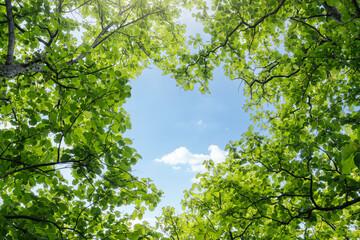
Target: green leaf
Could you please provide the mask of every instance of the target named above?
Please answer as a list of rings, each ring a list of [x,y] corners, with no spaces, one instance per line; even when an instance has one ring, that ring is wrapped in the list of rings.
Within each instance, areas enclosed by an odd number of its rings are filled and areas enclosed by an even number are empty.
[[[347,144],[343,146],[341,150],[342,150],[342,160],[346,160],[347,159],[352,155],[354,154],[357,149],[354,145],[350,143],[351,144]]]
[[[71,134],[67,133],[69,134],[66,134],[64,140],[66,145],[70,146],[72,143],[72,139]]]
[[[358,149],[358,151],[354,153],[354,155],[353,159],[354,163],[358,168],[359,170],[360,168],[360,152]]]
[[[9,130],[5,130],[2,135],[3,139],[10,139],[14,137],[14,135],[13,131]]]
[[[343,173],[348,174],[349,174],[353,171],[351,170],[356,167],[354,160],[354,158],[356,154],[357,148],[352,144],[346,144],[346,145],[342,147],[342,159],[341,164]]]
[[[54,140],[55,143],[60,143],[61,140],[63,135],[61,134],[57,134]]]
[[[245,134],[246,137],[250,137],[252,134],[252,132],[254,128],[252,125],[250,125],[247,132]]]

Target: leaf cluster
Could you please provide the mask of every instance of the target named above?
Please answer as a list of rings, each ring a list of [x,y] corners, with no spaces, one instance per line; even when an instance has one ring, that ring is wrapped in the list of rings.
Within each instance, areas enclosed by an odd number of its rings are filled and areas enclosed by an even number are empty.
[[[153,1],[61,0],[53,1],[39,0],[17,1],[7,0],[0,4],[0,82],[0,127],[0,236],[6,239],[159,239],[159,234],[145,224],[132,225],[134,219],[141,219],[146,209],[154,210],[162,194],[149,179],[139,179],[131,174],[132,167],[141,157],[131,146],[131,140],[123,137],[124,130],[131,128],[129,116],[123,108],[123,104],[131,95],[131,88],[128,84],[129,80],[136,77],[150,64],[170,64],[172,53],[182,46],[183,27],[173,21],[180,14],[174,1]],[[123,206],[133,206],[132,211],[123,213]]]
[[[204,31],[211,35],[211,44],[204,44],[199,52],[188,57],[191,61],[182,61],[183,65],[175,71],[175,78],[182,84],[182,79],[195,83],[200,82],[205,90],[210,79],[206,69],[209,64],[222,65],[229,78],[245,82],[244,94],[249,97],[244,109],[252,111],[252,119],[259,132],[255,131],[252,125],[239,141],[230,141],[227,147],[229,154],[225,162],[217,165],[211,162],[206,163],[208,172],[198,175],[199,182],[185,193],[183,203],[185,212],[177,216],[171,208],[165,209],[160,222],[164,225],[163,229],[174,239],[359,239],[360,176],[359,159],[359,95],[360,91],[359,72],[360,60],[358,53],[360,49],[359,26],[360,9],[357,1],[242,1],[221,0],[212,2],[211,11],[204,5],[197,6],[204,10],[196,15],[204,25]]]

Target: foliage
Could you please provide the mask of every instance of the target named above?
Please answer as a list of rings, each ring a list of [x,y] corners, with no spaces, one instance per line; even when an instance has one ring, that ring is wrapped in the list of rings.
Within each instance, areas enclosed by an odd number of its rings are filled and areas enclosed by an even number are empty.
[[[209,171],[199,175],[199,181],[189,192],[185,192],[184,213],[177,216],[172,208],[166,208],[160,220],[163,229],[173,239],[353,239],[360,238],[359,220],[360,208],[360,115],[359,111],[360,75],[359,71],[360,63],[360,8],[357,0],[349,1],[325,0],[313,1],[262,0],[252,1],[214,0],[210,10],[204,1],[197,1],[197,17],[204,25],[204,31],[211,36],[211,44],[205,44],[199,36],[191,43],[197,45],[199,52],[191,55],[183,52],[178,55],[181,66],[174,69],[173,73],[177,81],[186,88],[200,82],[200,91],[208,91],[207,84],[212,76],[210,71],[221,63],[230,79],[238,79],[245,83],[245,94],[249,97],[245,109],[256,110],[252,120],[263,132],[257,132],[251,127],[239,141],[230,142],[227,147],[229,155],[225,162],[216,166],[211,161],[206,164]]]
[[[130,95],[129,79],[137,77],[151,62],[160,66],[172,61],[173,55],[182,45],[184,28],[172,22],[179,14],[176,2],[165,0],[137,0],[119,1],[97,0],[33,0],[15,1],[7,0],[0,4],[0,51],[1,55],[0,70],[1,91],[0,104],[0,235],[3,239],[123,239],[159,238],[158,234],[145,225],[130,226],[132,219],[141,218],[146,208],[153,209],[159,201],[162,193],[147,179],[138,179],[130,174],[131,168],[140,157],[132,147],[129,139],[123,138],[122,133],[130,127],[129,117],[121,106]],[[132,214],[122,214],[119,207],[129,205],[136,206]]]

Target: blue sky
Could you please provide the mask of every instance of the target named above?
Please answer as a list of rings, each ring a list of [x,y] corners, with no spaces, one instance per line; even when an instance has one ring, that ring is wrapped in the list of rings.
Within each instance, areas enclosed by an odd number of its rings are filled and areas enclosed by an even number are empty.
[[[125,136],[133,140],[133,146],[143,158],[134,166],[133,175],[152,179],[158,189],[162,190],[164,194],[161,202],[153,212],[146,212],[143,220],[153,223],[155,222],[155,216],[160,216],[164,206],[173,206],[179,214],[182,210],[180,203],[183,198],[183,191],[191,188],[196,174],[202,171],[202,161],[211,159],[216,162],[223,161],[226,155],[224,149],[229,140],[238,140],[247,129],[250,124],[250,113],[245,113],[243,107],[245,100],[243,93],[243,84],[239,81],[232,81],[224,75],[222,68],[214,70],[214,80],[209,83],[210,94],[201,94],[195,86],[193,91],[184,91],[181,87],[177,87],[175,79],[163,75],[159,69],[153,67],[144,71],[140,77],[129,82],[132,87],[132,95],[124,106],[126,111],[130,114],[132,129],[126,132]],[[190,12],[184,11],[178,21],[187,26],[186,31],[187,36],[200,33],[204,41],[211,39],[202,32],[203,26],[194,20]]]
[[[245,98],[243,94],[243,85],[241,86],[239,81],[232,81],[224,76],[222,69],[216,69],[214,79],[209,85],[211,94],[201,94],[198,90],[186,91],[176,85],[176,81],[168,76],[163,76],[160,70],[155,67],[145,71],[140,77],[130,82],[132,89],[132,97],[126,101],[125,109],[130,114],[132,129],[127,131],[125,136],[133,140],[133,146],[143,158],[134,168],[134,175],[141,177],[148,177],[153,180],[156,186],[164,192],[162,202],[155,211],[146,214],[145,219],[160,215],[162,206],[172,206],[176,208],[177,212],[181,212],[180,201],[183,197],[183,191],[190,188],[197,173],[202,170],[201,164],[203,160],[211,158],[216,161],[222,161],[226,154],[224,149],[229,140],[238,140],[247,129],[250,124],[250,118],[249,113],[245,113],[243,109]]]

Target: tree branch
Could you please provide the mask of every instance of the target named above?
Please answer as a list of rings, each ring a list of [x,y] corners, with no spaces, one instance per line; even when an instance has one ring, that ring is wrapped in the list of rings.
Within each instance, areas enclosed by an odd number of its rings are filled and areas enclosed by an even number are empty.
[[[286,0],[282,0],[278,6],[275,10],[267,14],[262,17],[257,21],[253,25],[247,24],[244,22],[249,28],[254,28],[262,22],[267,18],[277,13],[284,4]]]
[[[332,41],[332,40],[325,36],[317,29],[313,26],[305,22],[300,20],[293,17],[290,17],[290,20],[293,20],[301,23],[309,27],[318,33],[324,40],[324,41],[329,42],[327,41]]]
[[[325,0],[323,3],[318,0],[317,1],[318,3],[324,7],[327,12],[328,17],[329,16],[336,21],[341,24],[344,24],[341,19],[342,15],[340,11],[334,6],[329,6]]]
[[[225,36],[225,41],[219,44],[219,45],[208,51],[204,54],[199,54],[199,56],[196,61],[195,61],[187,66],[186,72],[188,72],[189,67],[192,66],[196,65],[202,58],[205,59],[211,54],[216,52],[217,50],[226,46],[227,45],[230,38],[243,24],[248,27],[245,29],[253,29],[255,28],[267,18],[277,13],[281,8],[284,4],[286,0],[282,0],[276,8],[275,10],[263,16],[259,19],[253,24],[252,25],[248,23],[240,16],[241,22]]]
[[[253,223],[254,222],[250,222],[245,228],[241,234],[234,237],[234,239],[239,238],[243,238],[245,234],[248,229]]]
[[[360,17],[360,8],[358,3],[357,0],[352,0],[353,4],[354,4],[357,11],[357,16]]]
[[[93,49],[95,48],[103,42],[121,29],[133,24],[151,15],[157,14],[162,12],[162,10],[154,12],[152,12],[144,15],[132,21],[118,27],[113,31],[108,34],[107,36],[103,37],[108,31],[109,29],[115,25],[115,23],[113,22],[109,23],[100,33],[95,39],[91,45],[91,49]],[[81,59],[85,57],[85,56],[86,55],[82,54],[75,59],[68,62],[66,63],[69,65],[76,63]]]
[[[14,19],[13,15],[12,8],[11,0],[5,0],[7,17],[8,27],[8,49],[6,59],[5,65],[10,65],[13,63],[13,59],[15,47],[15,28]]]
[[[73,231],[77,233],[82,237],[85,238],[85,237],[82,233],[75,229],[67,227],[63,227],[59,225],[55,222],[45,219],[43,219],[31,216],[23,215],[5,215],[4,217],[7,219],[25,219],[38,222],[43,222],[48,223],[54,225],[61,233],[61,230],[69,230]]]
[[[29,165],[25,167],[8,172],[2,176],[1,175],[0,179],[3,179],[9,175],[25,170],[30,169],[42,167],[49,166],[53,166],[59,164],[63,164],[79,162],[79,159],[78,161],[72,160],[68,161],[58,162],[42,163],[42,164]]]
[[[11,64],[9,65],[0,65],[0,78],[13,78],[22,73],[26,72],[30,72],[34,73],[43,72],[43,66],[38,64]]]
[[[319,206],[315,207],[316,210],[325,211],[327,211],[340,210],[357,203],[360,202],[360,197],[356,198],[350,201],[347,201],[341,205],[327,207],[323,207]]]
[[[85,5],[92,1],[93,0],[90,0],[86,1],[78,6],[79,7],[76,7],[73,9],[67,11],[61,10],[61,12],[66,13],[70,13],[75,11],[79,9]],[[69,4],[65,4],[61,6],[63,7],[61,8],[63,8],[67,5]]]

